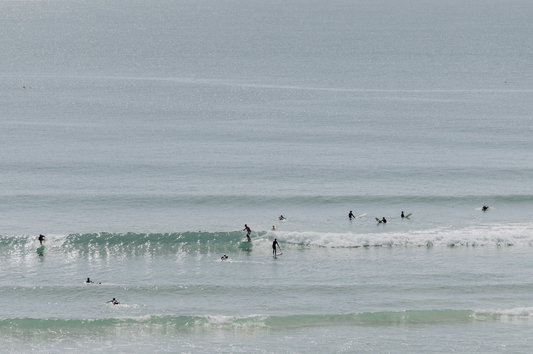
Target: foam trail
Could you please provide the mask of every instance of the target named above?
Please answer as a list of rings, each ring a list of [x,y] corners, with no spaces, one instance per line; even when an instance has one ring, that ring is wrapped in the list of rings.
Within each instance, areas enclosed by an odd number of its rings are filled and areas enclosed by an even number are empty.
[[[405,246],[481,246],[492,245],[496,246],[509,245],[533,245],[533,223],[521,223],[519,224],[499,224],[479,226],[473,226],[460,229],[456,229],[447,227],[405,232],[375,233],[358,234],[354,233],[323,233],[310,231],[306,232],[288,232],[278,231],[276,235],[278,240],[289,243],[327,247]]]

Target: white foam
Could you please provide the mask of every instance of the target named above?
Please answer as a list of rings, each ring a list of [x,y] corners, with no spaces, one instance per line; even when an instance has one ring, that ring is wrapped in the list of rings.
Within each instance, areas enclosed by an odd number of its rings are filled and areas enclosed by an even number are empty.
[[[493,320],[497,320],[506,323],[519,323],[529,322],[533,320],[533,307],[516,307],[518,308],[504,309],[485,309],[475,310],[473,317],[477,320],[482,321]]]
[[[362,234],[352,233],[325,233],[309,231],[305,232],[297,232],[279,231],[268,234],[271,238],[275,237],[280,241],[303,245],[312,245],[326,247],[346,247],[387,246],[481,246],[492,245],[496,246],[509,245],[533,245],[533,223],[521,223],[519,224],[497,224],[478,226],[471,226],[460,229],[448,227],[402,232],[376,233],[366,233]]]
[[[504,309],[485,309],[475,310],[475,315],[481,315],[504,316],[512,316],[533,317],[533,307],[516,307],[518,308]]]

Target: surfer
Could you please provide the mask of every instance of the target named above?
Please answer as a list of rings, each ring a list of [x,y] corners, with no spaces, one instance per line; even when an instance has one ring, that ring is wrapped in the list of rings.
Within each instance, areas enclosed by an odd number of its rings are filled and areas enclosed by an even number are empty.
[[[221,260],[225,261],[226,259],[227,261],[228,257],[227,255],[223,255],[221,258]]]
[[[350,219],[355,218],[354,213],[353,215],[352,211],[349,212],[349,217]]]
[[[41,246],[45,240],[45,236],[41,234],[40,233],[38,240],[39,238],[40,244]]]
[[[482,211],[487,211],[485,210],[491,209],[487,206],[485,204],[482,208]]]
[[[113,305],[117,305],[121,303],[119,302],[114,298],[112,300],[105,302],[108,303],[112,303]]]
[[[287,218],[283,217],[283,216],[282,214],[278,219],[279,220],[284,220]]]
[[[252,242],[251,241],[250,235],[251,231],[250,227],[247,226],[247,224],[245,224],[245,228],[241,231],[247,231],[247,236],[246,234],[247,240],[248,242]]]
[[[276,231],[277,229],[277,225],[274,224],[272,227],[272,231]]]
[[[382,223],[387,223],[387,221],[384,216],[382,220],[381,219]]]
[[[277,240],[276,238],[273,242],[272,246],[273,250],[273,255],[276,256],[276,246],[279,247],[279,242],[278,244]]]
[[[404,211],[402,211],[401,214],[401,218],[402,218],[406,217],[404,215]]]
[[[91,278],[87,278],[87,279],[86,283],[89,284],[103,284],[101,283],[94,283],[94,282],[89,279]]]

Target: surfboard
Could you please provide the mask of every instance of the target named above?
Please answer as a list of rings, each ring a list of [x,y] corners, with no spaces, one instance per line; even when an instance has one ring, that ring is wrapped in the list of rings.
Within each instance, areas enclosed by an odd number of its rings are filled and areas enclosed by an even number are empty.
[[[283,253],[281,253],[273,255],[273,257],[275,257],[283,255]]]
[[[409,213],[409,214],[405,216],[405,218],[409,218],[412,214],[413,213]]]
[[[44,252],[45,247],[44,245],[36,249],[37,254],[42,255]]]
[[[376,218],[374,219],[376,219],[378,223],[382,223],[382,221],[380,219]]]
[[[363,213],[365,214],[362,214],[356,217],[356,218],[360,218],[366,215],[367,215],[367,213]]]

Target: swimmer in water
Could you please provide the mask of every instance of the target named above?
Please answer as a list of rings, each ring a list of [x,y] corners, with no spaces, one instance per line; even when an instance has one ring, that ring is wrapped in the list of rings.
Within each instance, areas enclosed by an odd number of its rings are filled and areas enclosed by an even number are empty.
[[[114,298],[112,300],[105,302],[108,303],[112,303],[113,305],[117,305],[121,303],[119,302]]]
[[[482,208],[482,211],[485,211],[491,209],[487,206],[485,204]]]
[[[91,278],[87,278],[87,279],[86,283],[89,284],[102,284],[100,283],[94,283],[94,282],[89,279]]]
[[[247,240],[248,241],[250,242],[251,240],[250,235],[251,231],[250,227],[247,226],[247,224],[245,224],[245,228],[241,231],[247,231],[247,236],[246,234]]]
[[[283,217],[283,216],[282,214],[278,219],[279,220],[284,220],[287,218]]]

